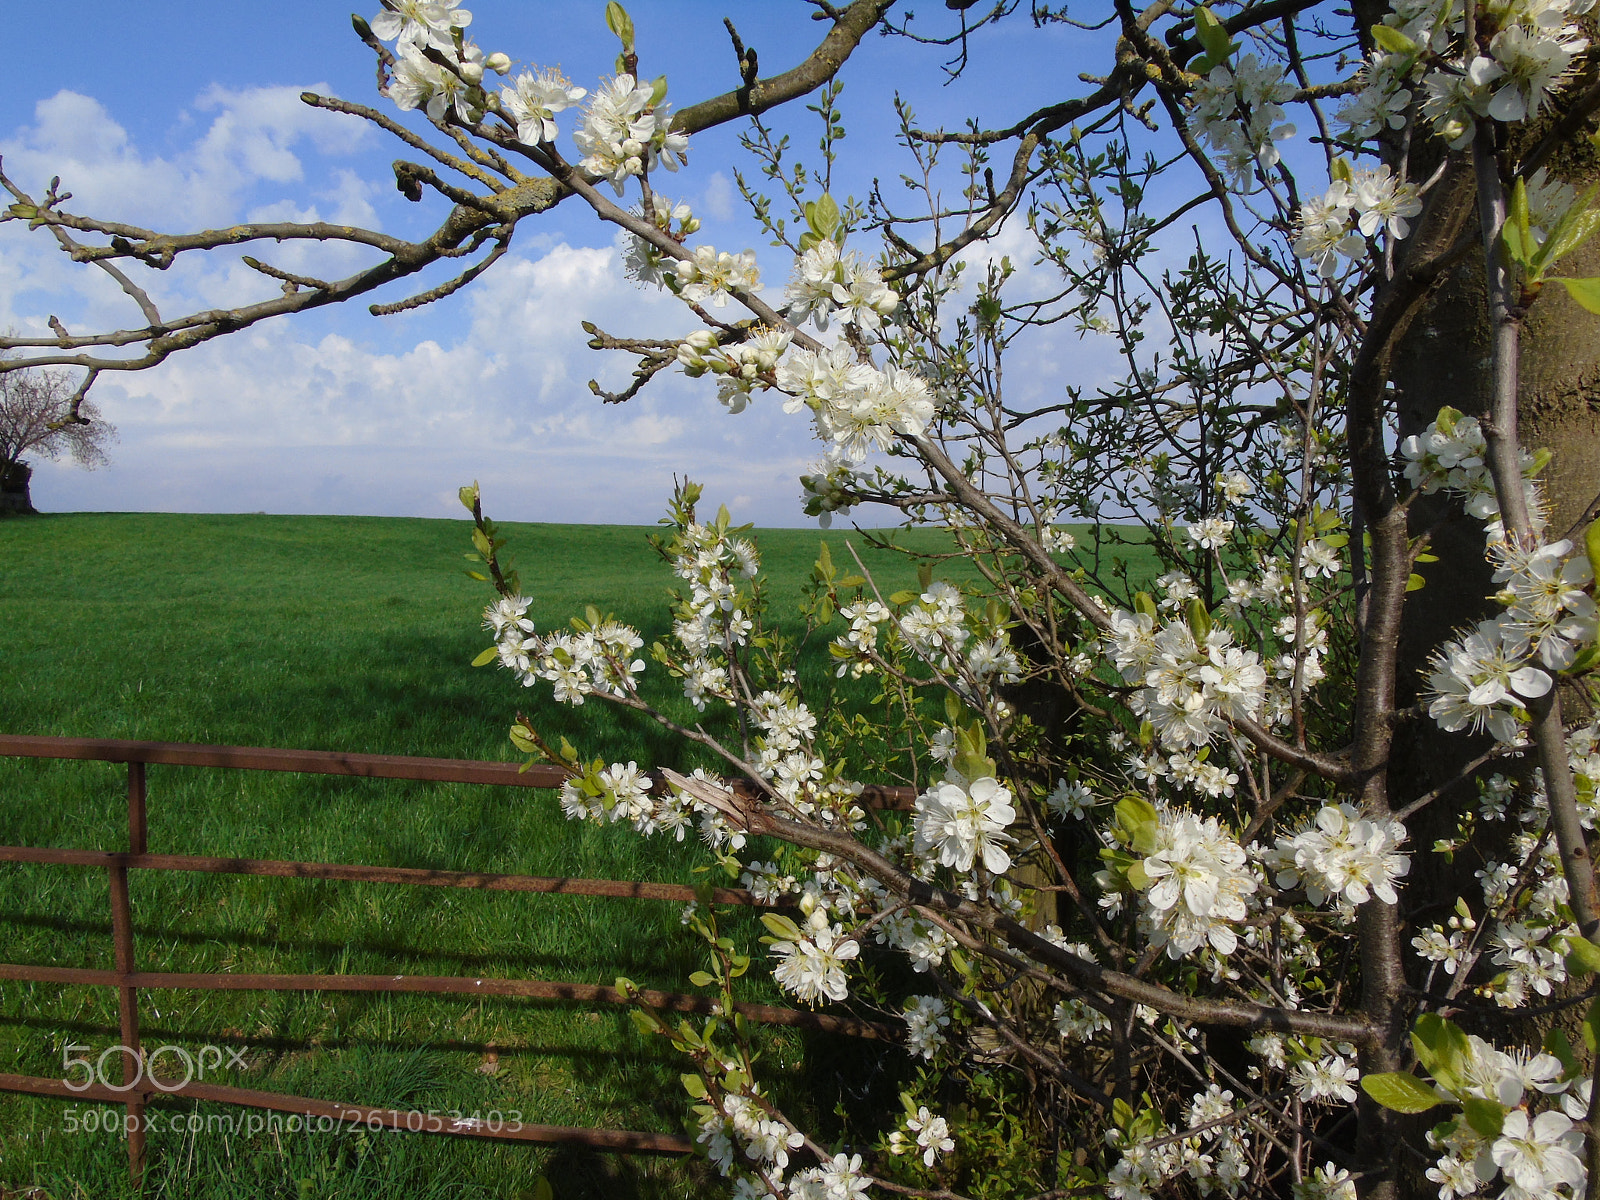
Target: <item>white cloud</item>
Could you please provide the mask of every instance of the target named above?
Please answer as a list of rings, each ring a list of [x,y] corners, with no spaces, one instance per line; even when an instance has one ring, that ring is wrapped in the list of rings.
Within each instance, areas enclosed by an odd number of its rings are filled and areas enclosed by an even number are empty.
[[[735,203],[738,197],[730,177],[721,171],[716,171],[708,178],[705,185],[701,207],[707,215],[720,221],[730,221],[735,216]]]
[[[124,434],[110,467],[92,476],[42,465],[35,493],[41,507],[167,509],[196,511],[377,512],[453,517],[455,488],[478,477],[505,518],[649,523],[659,515],[675,474],[690,473],[721,497],[741,493],[740,517],[778,525],[800,523],[795,477],[815,455],[807,423],[762,400],[736,418],[716,404],[713,386],[670,371],[627,406],[605,406],[586,386],[592,375],[613,391],[625,384],[635,361],[628,355],[591,351],[580,322],[593,319],[619,335],[659,336],[693,326],[669,295],[628,282],[615,251],[557,244],[536,258],[508,255],[461,299],[359,327],[371,339],[308,331],[313,320],[268,323],[181,354],[154,371],[102,377],[96,396]],[[457,338],[427,336],[449,320],[450,305],[470,315]]]
[[[66,89],[36,103],[34,123],[0,143],[9,175],[26,189],[41,195],[49,178],[58,175],[74,196],[72,211],[110,214],[125,222],[163,229],[214,226],[235,218],[242,195],[259,181],[296,182],[303,178],[303,164],[295,148],[303,140],[325,155],[353,154],[370,135],[365,123],[356,117],[313,109],[299,100],[301,87],[262,87],[233,92],[215,86],[200,98],[197,108],[213,115],[205,132],[188,150],[173,158],[143,156],[126,131],[96,99]]]

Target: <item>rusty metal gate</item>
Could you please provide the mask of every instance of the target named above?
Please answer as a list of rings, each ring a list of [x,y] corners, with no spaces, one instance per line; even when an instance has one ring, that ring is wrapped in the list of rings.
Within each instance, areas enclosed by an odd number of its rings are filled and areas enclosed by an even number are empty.
[[[171,973],[136,969],[128,876],[134,870],[177,871],[684,902],[696,899],[695,888],[678,884],[150,853],[147,842],[145,766],[151,764],[272,771],[402,780],[556,788],[566,773],[553,766],[365,754],[100,739],[0,735],[0,756],[99,761],[127,764],[127,851],[0,846],[0,862],[33,863],[105,870],[109,876],[115,970],[0,962],[0,979],[115,988],[118,994],[123,1086],[68,1086],[67,1080],[0,1073],[0,1090],[122,1105],[130,1172],[137,1187],[145,1166],[145,1107],[155,1097],[170,1096],[401,1130],[504,1141],[577,1145],[616,1152],[679,1155],[692,1153],[692,1142],[683,1136],[623,1130],[522,1124],[514,1131],[472,1119],[440,1119],[435,1113],[381,1108],[186,1080],[180,1087],[156,1086],[146,1074],[140,1055],[139,991],[148,989],[376,992],[504,996],[598,1004],[636,1004],[664,1011],[711,1014],[719,1007],[711,997],[644,990],[628,995],[614,987],[543,980],[419,975],[311,975]],[[883,1025],[852,1018],[742,1002],[737,1011],[752,1022],[795,1026],[871,1039],[896,1036]],[[880,807],[908,806],[915,789],[868,786],[861,802]],[[714,889],[714,903],[755,907],[760,902],[743,889]]]

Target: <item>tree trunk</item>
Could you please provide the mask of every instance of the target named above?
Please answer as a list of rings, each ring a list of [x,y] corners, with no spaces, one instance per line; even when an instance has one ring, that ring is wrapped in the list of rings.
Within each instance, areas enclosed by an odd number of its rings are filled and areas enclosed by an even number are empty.
[[[32,514],[36,512],[31,503],[30,491],[31,469],[28,464],[19,461],[7,465],[0,472],[0,514],[16,512]]]
[[[1600,508],[1600,319],[1577,306],[1559,285],[1550,285],[1529,310],[1522,330],[1518,439],[1526,451],[1549,450],[1552,459],[1539,477],[1550,512],[1545,540],[1577,536]],[[1445,733],[1424,713],[1408,721],[1395,740],[1388,779],[1396,807],[1458,780],[1409,821],[1413,867],[1401,898],[1402,916],[1410,930],[1446,921],[1459,896],[1480,913],[1483,893],[1476,873],[1486,857],[1507,860],[1509,823],[1478,823],[1471,844],[1450,857],[1431,852],[1436,840],[1455,836],[1460,814],[1478,806],[1477,779],[1493,772],[1525,776],[1532,758],[1499,760],[1462,778],[1473,760],[1493,745],[1488,737]],[[1413,323],[1400,346],[1390,378],[1395,388],[1400,439],[1421,432],[1445,405],[1481,419],[1488,406],[1491,356],[1482,242],[1477,239]],[[1411,537],[1429,536],[1438,561],[1417,566],[1426,586],[1408,597],[1399,649],[1396,703],[1403,706],[1425,699],[1428,658],[1443,640],[1498,611],[1485,550],[1484,522],[1465,514],[1459,501],[1437,494],[1417,498],[1408,513]],[[1588,143],[1575,139],[1546,169],[1582,192],[1600,180],[1600,165]],[[1536,1046],[1557,1018],[1549,1016],[1524,1023],[1469,1030],[1498,1042],[1508,1035]],[[1562,260],[1560,275],[1600,276],[1600,241]],[[1580,688],[1562,686],[1563,711],[1568,724],[1589,719],[1590,707]],[[1433,1192],[1418,1170],[1401,1180],[1403,1194]],[[1420,959],[1408,956],[1407,971],[1413,984],[1422,984]],[[1475,214],[1466,220],[1468,236],[1479,239]]]

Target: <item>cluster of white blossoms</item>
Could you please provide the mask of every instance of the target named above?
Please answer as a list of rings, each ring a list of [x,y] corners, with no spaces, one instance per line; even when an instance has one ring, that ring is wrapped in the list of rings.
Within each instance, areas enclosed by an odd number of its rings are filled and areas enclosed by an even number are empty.
[[[750,597],[739,582],[755,579],[761,567],[756,547],[745,538],[729,535],[724,526],[689,522],[681,528],[673,572],[690,587],[675,613],[673,635],[684,656],[672,669],[682,677],[685,697],[701,712],[713,698],[732,704],[734,699],[728,669],[728,656],[747,643],[754,626],[749,614]]]
[[[770,952],[781,960],[774,969],[774,978],[781,988],[808,1004],[815,1004],[824,998],[836,1001],[844,1000],[848,994],[847,962],[857,957],[860,950],[859,942],[846,935],[844,928],[831,921],[827,908],[818,905],[811,906],[803,924],[795,926],[793,936],[773,940]],[[802,911],[808,906],[806,896],[802,901]]]
[[[1530,1054],[1523,1050],[1503,1051],[1475,1035],[1468,1035],[1458,1081],[1434,1080],[1436,1086],[1457,1102],[1473,1100],[1500,1107],[1505,1112],[1499,1133],[1486,1136],[1461,1116],[1429,1133],[1429,1145],[1442,1153],[1426,1176],[1438,1185],[1441,1200],[1480,1195],[1498,1178],[1504,1183],[1500,1200],[1522,1200],[1534,1197],[1565,1200],[1583,1195],[1587,1178],[1582,1133],[1573,1123],[1587,1118],[1589,1080],[1567,1077],[1560,1061],[1548,1053]],[[1560,1109],[1532,1110],[1539,1097],[1559,1098]]]
[[[1295,134],[1295,126],[1286,122],[1282,103],[1294,96],[1295,86],[1285,79],[1282,64],[1261,62],[1255,54],[1246,54],[1233,67],[1217,64],[1194,88],[1190,95],[1192,128],[1211,146],[1236,186],[1248,191],[1255,169],[1269,169],[1281,161],[1277,143]]]
[[[881,919],[875,929],[875,939],[880,944],[894,946],[906,954],[914,971],[924,973],[941,964],[946,956],[956,945],[955,939],[944,929],[930,921],[920,919],[908,913],[891,915]],[[931,870],[919,870],[918,874],[930,874]]]
[[[945,1030],[950,1027],[949,1009],[945,1001],[934,996],[917,996],[909,999],[904,1006],[903,1013],[906,1024],[906,1044],[909,1053],[930,1060],[947,1041]]]
[[[1185,1111],[1189,1129],[1170,1133],[1153,1110],[1146,1110],[1136,1119],[1137,1133],[1114,1129],[1106,1134],[1106,1143],[1122,1155],[1107,1176],[1106,1195],[1116,1200],[1153,1200],[1156,1196],[1169,1194],[1167,1184],[1185,1174],[1198,1188],[1200,1195],[1238,1196],[1251,1174],[1252,1150],[1250,1137],[1235,1117],[1239,1110],[1233,1092],[1213,1083],[1193,1096]]]
[[[1187,810],[1171,807],[1160,810],[1155,836],[1155,849],[1139,864],[1147,884],[1140,892],[1152,946],[1164,946],[1169,958],[1181,958],[1208,944],[1219,954],[1230,955],[1238,945],[1234,925],[1246,918],[1257,883],[1244,848],[1223,829],[1215,817],[1202,818]]]
[[[624,258],[625,274],[642,285],[653,284],[665,288],[669,274],[676,279],[675,259],[669,258],[656,244],[630,232],[626,238],[627,247]],[[658,230],[679,243],[702,227],[687,203],[671,201],[658,192],[652,192],[649,211],[639,210],[634,214],[645,218]]]
[[[1409,859],[1397,851],[1407,835],[1403,824],[1393,819],[1364,817],[1352,804],[1324,804],[1310,825],[1291,836],[1280,835],[1273,849],[1262,854],[1263,861],[1276,868],[1275,882],[1279,888],[1303,887],[1311,904],[1320,906],[1331,901],[1341,906],[1361,905],[1373,897],[1390,904],[1398,903],[1394,883],[1409,872]]]
[[[574,86],[557,68],[546,68],[536,73],[525,71],[520,73],[512,85],[503,87],[500,93],[502,110],[516,127],[518,140],[529,146],[553,142],[558,135],[555,114],[575,105],[587,94],[586,89]]]
[[[1158,625],[1152,613],[1114,610],[1106,640],[1107,650],[1126,681],[1138,688],[1128,700],[1130,708],[1150,722],[1159,745],[1176,750],[1206,746],[1223,728],[1227,718],[1255,718],[1265,698],[1268,677],[1257,652],[1233,645],[1232,631],[1216,623],[1198,641],[1189,621],[1181,619]]]
[[[1401,445],[1408,479],[1425,493],[1444,489],[1462,496],[1468,512],[1489,523],[1489,554],[1504,611],[1442,646],[1430,660],[1428,679],[1430,691],[1429,714],[1444,730],[1486,731],[1502,743],[1518,743],[1527,702],[1545,696],[1553,685],[1550,673],[1570,667],[1580,652],[1595,642],[1600,625],[1592,592],[1594,581],[1588,556],[1567,539],[1528,548],[1511,545],[1503,536],[1493,484],[1485,459],[1487,448],[1479,422],[1446,407],[1424,433],[1406,438]],[[1543,501],[1534,476],[1541,464],[1536,457],[1519,450],[1527,508],[1537,536],[1545,525]]]
[[[804,1137],[784,1121],[763,1100],[759,1089],[752,1086],[749,1094],[726,1094],[720,1097],[720,1106],[708,1103],[694,1106],[699,1118],[698,1142],[706,1147],[707,1156],[725,1176],[732,1173],[737,1156],[751,1163],[771,1180],[780,1183],[789,1164],[789,1151],[804,1146]]]
[[[635,629],[615,621],[575,622],[576,632],[539,637],[526,613],[531,601],[521,596],[503,598],[485,609],[484,627],[495,635],[495,650],[500,665],[512,671],[524,686],[531,687],[540,678],[553,684],[555,699],[580,707],[587,696],[597,692],[617,696],[634,694],[634,677],[645,669],[644,661],[632,656],[644,643]]]
[[[776,365],[789,346],[793,336],[792,332],[763,326],[747,333],[742,340],[721,346],[717,332],[710,330],[697,330],[678,344],[677,360],[689,377],[698,377],[709,372],[716,376],[718,383],[718,400],[733,414],[744,410],[757,386],[771,386]]]
[[[990,874],[1000,875],[1010,868],[1011,858],[1005,847],[1015,841],[1005,830],[1017,817],[1011,792],[990,776],[964,783],[947,780],[916,797],[914,811],[914,849],[918,857],[967,875],[979,860]]]
[[[1404,239],[1410,232],[1409,219],[1419,214],[1422,208],[1417,186],[1393,177],[1387,164],[1373,168],[1351,170],[1349,179],[1335,179],[1323,196],[1303,202],[1300,209],[1298,235],[1292,247],[1298,256],[1309,259],[1319,274],[1331,279],[1340,273],[1340,258],[1356,260],[1367,255],[1367,239],[1385,231],[1394,239]]]
[[[708,303],[717,308],[725,307],[733,293],[756,291],[759,287],[759,272],[753,251],[748,250],[735,254],[708,246],[698,246],[688,258],[679,259],[673,268],[679,286],[678,293],[686,302],[699,305]]]
[[[1487,522],[1490,542],[1502,539],[1499,505],[1492,474],[1487,463],[1487,444],[1478,421],[1446,406],[1422,433],[1402,439],[1399,450],[1406,462],[1405,479],[1425,494],[1443,490],[1460,495],[1468,513]],[[1545,505],[1535,477],[1541,465],[1538,458],[1519,448],[1519,462],[1522,470],[1525,506],[1536,532],[1544,529]]]
[[[843,252],[835,240],[824,238],[798,256],[786,289],[788,319],[798,325],[809,320],[820,330],[826,331],[831,317],[837,313],[841,322],[854,327],[869,338],[879,332],[883,319],[893,313],[899,303],[899,295],[885,283],[878,268],[854,252]]]
[[[1499,774],[1480,782],[1480,814],[1463,813],[1461,837],[1441,844],[1446,849],[1463,844],[1476,820],[1504,821],[1514,808],[1519,830],[1508,839],[1509,860],[1488,859],[1476,873],[1483,894],[1483,920],[1475,920],[1462,901],[1455,916],[1421,930],[1410,942],[1417,955],[1452,976],[1462,975],[1487,955],[1496,973],[1473,989],[1503,1007],[1516,1008],[1552,994],[1568,977],[1562,939],[1579,935],[1567,909],[1568,889],[1555,842],[1544,834],[1549,811],[1541,772],[1536,769],[1522,789]],[[1594,794],[1600,779],[1600,756],[1594,752],[1600,737],[1600,723],[1592,723],[1568,734],[1568,757],[1579,797],[1578,814],[1583,829],[1592,831],[1600,814]]]
[[[642,82],[625,73],[601,82],[593,92],[573,85],[557,68],[522,73],[495,98],[481,87],[486,68],[505,75],[512,68],[509,56],[499,52],[487,55],[463,36],[472,16],[454,0],[387,0],[387,8],[368,23],[377,38],[396,41],[396,56],[388,94],[403,111],[423,107],[435,121],[452,112],[461,123],[472,124],[496,109],[515,129],[518,140],[530,146],[550,143],[559,135],[554,116],[589,96],[582,123],[572,136],[583,156],[578,166],[592,179],[609,181],[620,196],[628,179],[662,168],[675,172],[686,158],[688,139],[672,129],[670,107],[663,102],[664,84]]]
[[[1462,7],[1447,0],[1397,0],[1382,23],[1397,34],[1400,42],[1375,51],[1367,62],[1360,91],[1337,113],[1347,140],[1359,144],[1386,130],[1403,128],[1409,107],[1420,97],[1422,116],[1452,149],[1463,149],[1473,140],[1479,121],[1518,122],[1537,116],[1589,43],[1576,19],[1593,9],[1593,0],[1496,0],[1476,6],[1477,45],[1464,47],[1465,24]]]
[[[924,1165],[931,1168],[939,1155],[953,1151],[955,1146],[947,1121],[943,1117],[932,1115],[925,1105],[919,1107],[917,1112],[907,1118],[904,1132],[897,1130],[891,1133],[889,1140],[890,1153],[897,1155],[909,1153],[920,1154]]]
[[[675,172],[687,156],[688,137],[671,129],[670,107],[660,100],[652,83],[637,81],[632,75],[622,74],[600,83],[585,108],[583,124],[574,132],[574,140],[584,156],[578,165],[590,178],[607,180],[619,196],[623,194],[626,181],[662,167]]]
[[[860,463],[873,451],[885,450],[898,441],[898,435],[916,436],[922,433],[934,416],[935,404],[925,379],[910,371],[892,365],[882,370],[861,359],[847,341],[816,350],[792,349],[779,365],[776,375],[776,386],[790,397],[783,407],[786,412],[798,412],[803,406],[811,409],[819,439],[836,447],[847,462]]]

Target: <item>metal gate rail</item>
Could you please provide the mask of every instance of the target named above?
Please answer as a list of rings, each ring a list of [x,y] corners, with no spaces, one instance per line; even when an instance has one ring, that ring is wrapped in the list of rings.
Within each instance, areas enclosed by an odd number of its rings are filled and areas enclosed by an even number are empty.
[[[626,1153],[689,1154],[694,1144],[686,1137],[648,1132],[519,1124],[518,1130],[492,1129],[483,1121],[438,1118],[437,1114],[381,1108],[190,1081],[175,1087],[158,1086],[145,1076],[140,1055],[138,991],[144,989],[379,992],[509,996],[597,1004],[635,1004],[666,1011],[712,1014],[720,1009],[712,997],[542,980],[413,975],[392,976],[177,973],[136,970],[128,882],[129,870],[175,871],[686,902],[695,899],[695,888],[674,884],[155,853],[148,852],[145,765],[156,764],[539,788],[557,788],[567,774],[555,766],[318,751],[119,740],[0,735],[0,756],[127,763],[128,851],[0,846],[0,861],[105,869],[109,876],[115,970],[0,963],[0,979],[117,988],[124,1086],[68,1086],[65,1080],[0,1073],[0,1091],[122,1104],[131,1177],[140,1186],[146,1159],[145,1110],[151,1098],[169,1096],[271,1110],[346,1123],[494,1140],[578,1145]],[[736,1010],[748,1020],[892,1041],[898,1034],[877,1022],[757,1004],[738,1004]],[[909,808],[915,788],[868,786],[861,802],[876,807]],[[761,905],[748,890],[721,888],[712,893],[718,904]]]

